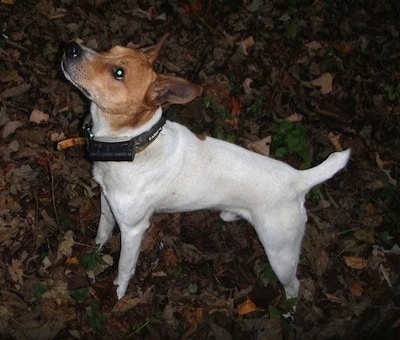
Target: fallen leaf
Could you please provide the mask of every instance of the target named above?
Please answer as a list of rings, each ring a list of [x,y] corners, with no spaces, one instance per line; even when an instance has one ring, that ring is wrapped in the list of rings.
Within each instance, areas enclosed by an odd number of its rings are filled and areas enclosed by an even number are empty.
[[[39,124],[43,122],[45,122],[49,119],[49,115],[45,113],[40,110],[36,109],[33,109],[30,116],[30,121],[35,123]]]
[[[348,288],[351,294],[357,297],[358,297],[362,296],[363,292],[363,288],[362,287],[358,282],[352,281],[348,284]]]
[[[267,156],[271,155],[270,154],[270,145],[272,140],[272,136],[268,136],[264,138],[255,142],[250,143],[248,146],[248,148],[254,152]]]
[[[116,314],[121,314],[126,312],[134,308],[140,304],[141,302],[140,298],[136,297],[132,297],[128,295],[125,295],[122,299],[118,300],[114,306],[111,311],[111,313]]]
[[[63,18],[68,12],[68,10],[64,8],[54,8],[56,9],[52,9],[48,17],[52,20],[57,19]]]
[[[246,94],[250,94],[252,92],[251,85],[253,83],[253,79],[249,78],[247,78],[243,81],[242,85],[243,89]]]
[[[328,137],[328,138],[330,142],[333,146],[336,151],[343,151],[343,148],[341,144],[340,137],[342,137],[338,134],[334,134],[333,132],[329,132]]]
[[[329,300],[330,301],[334,303],[341,304],[343,304],[343,299],[334,295],[329,293],[325,293],[325,295]]]
[[[322,95],[325,95],[330,93],[331,91],[332,93],[332,84],[334,76],[330,73],[325,73],[320,76],[320,77],[315,79],[310,82],[311,84],[312,85],[316,87],[320,87],[320,91]]]
[[[1,93],[0,92],[0,97],[1,99],[19,96],[20,95],[28,91],[31,87],[31,85],[29,84],[23,84],[19,85],[16,85],[18,86],[8,88]]]
[[[337,44],[337,49],[342,52],[342,53],[347,54],[351,52],[353,48],[352,43],[347,41],[342,41]]]
[[[63,256],[70,257],[72,253],[72,249],[75,243],[74,238],[73,240],[74,232],[71,230],[67,230],[64,235],[62,241],[59,243],[57,252],[57,256],[56,261],[60,260]]]
[[[366,261],[365,259],[361,257],[343,256],[345,263],[348,267],[355,269],[362,269],[366,268]]]
[[[184,309],[183,310],[183,315],[185,322],[185,326],[186,330],[184,336],[184,338],[195,332],[199,325],[203,322],[204,318],[204,312],[203,308],[199,307],[194,307],[190,305],[185,305]]]
[[[21,287],[22,287],[24,282],[23,279],[23,265],[21,261],[17,259],[12,259],[10,265],[8,265],[8,272],[18,291]]]
[[[19,128],[23,126],[23,123],[19,121],[9,121],[5,123],[2,130],[2,138],[4,139],[15,133],[15,131]]]
[[[231,110],[231,118],[225,121],[229,124],[232,125],[233,128],[237,129],[239,126],[239,119],[238,119],[241,114],[241,111],[240,102],[238,98],[232,96],[231,95],[229,99],[230,101],[229,102]]]
[[[237,311],[240,316],[242,316],[248,314],[252,312],[259,311],[259,309],[253,301],[248,298],[246,300],[237,306]]]
[[[298,122],[302,121],[303,117],[302,115],[295,112],[293,113],[285,119],[286,121],[293,122]]]
[[[376,154],[376,162],[378,166],[386,175],[388,177],[389,183],[395,186],[397,185],[397,180],[391,176],[390,169],[385,169],[385,162],[381,159],[379,154],[377,152]]]
[[[18,81],[21,79],[17,71],[15,70],[9,70],[5,71],[0,71],[0,82],[9,82],[13,81],[17,82]]]
[[[177,267],[179,259],[174,248],[175,247],[168,247],[162,254],[162,260],[165,264],[165,266],[168,272],[171,273],[175,271]]]
[[[249,37],[244,40],[243,40],[240,42],[238,44],[242,50],[243,54],[246,56],[248,56],[249,55],[247,50],[255,45],[255,43],[253,37],[254,36],[249,36]]]
[[[312,50],[317,50],[322,48],[322,46],[320,42],[314,40],[310,42],[305,45],[306,47]]]
[[[78,265],[80,262],[78,258],[79,257],[74,256],[69,258],[68,259],[66,262],[66,264],[73,265]]]
[[[220,339],[229,340],[233,339],[231,334],[224,328],[220,326],[214,322],[211,321],[209,324],[210,327],[215,339]]]

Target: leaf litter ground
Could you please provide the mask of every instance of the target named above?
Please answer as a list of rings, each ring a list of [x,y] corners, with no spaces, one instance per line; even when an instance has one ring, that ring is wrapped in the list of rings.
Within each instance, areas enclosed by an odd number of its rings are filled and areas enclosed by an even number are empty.
[[[229,339],[280,339],[398,338],[400,332],[399,249],[399,120],[400,90],[398,4],[395,0],[380,4],[370,1],[339,2],[331,1],[172,1],[110,2],[101,0],[80,2],[40,0],[27,2],[2,0],[0,7],[1,30],[0,45],[0,163],[0,333],[3,338],[54,339],[68,338]],[[294,321],[285,320],[282,316],[289,308],[252,228],[244,222],[222,223],[214,211],[155,216],[143,244],[137,271],[123,300],[116,302],[112,280],[116,274],[119,246],[117,230],[101,254],[93,245],[99,215],[98,186],[91,180],[90,167],[82,148],[74,148],[63,152],[55,151],[55,142],[78,135],[89,104],[63,77],[59,65],[65,42],[79,38],[92,48],[103,50],[117,44],[139,47],[152,45],[167,31],[170,35],[155,66],[159,71],[192,79],[205,87],[203,96],[186,106],[169,108],[166,116],[190,127],[193,131],[229,140],[260,153],[280,158],[296,167],[306,167],[319,162],[333,151],[352,146],[353,156],[347,170],[313,191],[308,198],[309,219],[298,272],[303,287]]]

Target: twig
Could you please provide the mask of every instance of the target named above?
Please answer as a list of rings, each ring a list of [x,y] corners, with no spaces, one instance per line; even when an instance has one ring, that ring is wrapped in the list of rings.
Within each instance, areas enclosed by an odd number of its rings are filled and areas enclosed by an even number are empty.
[[[46,155],[49,172],[51,183],[50,182],[51,195],[52,205],[53,211],[55,218],[58,230],[62,229],[61,228],[61,227],[57,211],[56,204],[55,194],[54,185],[54,177],[50,161],[48,155]]]

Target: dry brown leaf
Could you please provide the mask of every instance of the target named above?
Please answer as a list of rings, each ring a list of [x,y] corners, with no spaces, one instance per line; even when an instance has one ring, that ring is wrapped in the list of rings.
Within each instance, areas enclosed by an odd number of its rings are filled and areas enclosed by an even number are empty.
[[[321,49],[322,47],[321,43],[317,41],[313,40],[315,41],[312,41],[306,44],[305,46],[310,49],[315,51],[316,50]]]
[[[241,108],[239,99],[236,97],[230,96],[229,101],[229,105],[231,109],[231,113],[230,114],[231,118],[225,121],[229,124],[234,128],[237,129],[239,126],[239,117],[241,114]]]
[[[272,139],[271,135],[266,137],[260,140],[253,142],[248,145],[248,148],[254,152],[267,156],[271,155],[270,154],[270,146]]]
[[[329,293],[325,293],[325,295],[329,300],[330,301],[334,303],[341,304],[343,304],[343,299],[334,295]]]
[[[248,298],[245,301],[237,306],[237,311],[240,316],[242,316],[252,312],[259,311],[259,309],[253,301]]]
[[[293,122],[298,122],[302,121],[303,117],[301,114],[295,112],[293,113],[289,116],[285,118],[286,121]]]
[[[74,232],[71,230],[67,230],[64,235],[62,241],[59,243],[57,252],[57,256],[56,261],[60,260],[63,256],[68,257],[70,257],[72,253],[72,249],[75,243],[74,238],[73,240]]]
[[[9,121],[5,123],[2,130],[2,138],[4,139],[14,134],[17,129],[22,127],[23,125],[23,123],[19,121]]]
[[[347,266],[354,269],[358,269],[358,270],[366,268],[367,264],[365,259],[361,257],[345,256],[343,256],[346,266]]]
[[[0,94],[0,99],[13,97],[18,96],[28,91],[31,87],[31,85],[29,84],[22,84],[20,85],[16,85],[18,86],[8,88],[1,93]]]
[[[338,134],[334,134],[333,132],[329,132],[328,137],[329,140],[331,144],[332,144],[336,151],[343,151],[343,147],[342,147],[340,139],[342,137]]]
[[[64,8],[54,8],[56,9],[52,9],[48,17],[52,20],[57,19],[63,18],[68,12],[68,10]]]
[[[381,159],[379,154],[377,152],[376,154],[376,162],[378,166],[387,176],[390,184],[394,185],[395,187],[397,184],[397,180],[391,176],[390,169],[385,169],[385,162]]]
[[[247,50],[255,45],[255,43],[253,37],[254,36],[249,36],[249,37],[242,41],[238,43],[238,44],[242,50],[244,55],[247,56],[249,55]]]
[[[30,116],[30,121],[35,123],[39,124],[43,122],[45,122],[49,119],[49,115],[45,113],[40,110],[36,109],[33,109]]]
[[[22,79],[16,70],[8,70],[4,71],[0,71],[0,82],[10,82],[12,81],[17,82]]]
[[[343,53],[346,54],[350,53],[353,49],[352,43],[347,41],[342,41],[337,44],[337,49]]]
[[[185,321],[185,325],[186,331],[184,335],[184,337],[189,335],[196,331],[197,327],[203,322],[204,318],[204,312],[203,308],[199,307],[194,307],[186,304],[183,310],[183,316]]]
[[[66,264],[73,265],[78,265],[80,262],[78,257],[74,256],[69,258],[68,259],[66,262]]]
[[[352,281],[348,284],[348,288],[351,294],[357,297],[358,297],[362,296],[363,292],[363,288],[362,287],[358,282]]]
[[[359,229],[354,232],[354,238],[368,244],[372,244],[375,243],[375,233],[373,229]],[[368,221],[371,221],[369,218]]]
[[[249,78],[247,78],[243,81],[242,85],[243,89],[246,94],[251,94],[252,91],[251,86],[252,82],[253,84],[253,79]]]
[[[176,269],[179,259],[174,248],[172,247],[168,247],[162,254],[162,259],[165,264],[166,268],[169,273],[173,272]]]
[[[325,95],[330,93],[331,91],[332,93],[332,85],[334,77],[335,76],[330,73],[325,73],[320,76],[320,77],[315,79],[310,82],[311,84],[312,85],[320,88],[320,91],[322,95]]]
[[[17,259],[12,259],[10,265],[8,265],[8,272],[17,289],[17,290],[21,288],[22,287],[24,282],[23,279],[23,265],[21,261]]]
[[[122,299],[118,300],[114,306],[111,311],[111,313],[116,314],[121,314],[126,312],[134,308],[140,304],[141,302],[140,298],[136,297],[132,297],[128,295],[125,295]]]

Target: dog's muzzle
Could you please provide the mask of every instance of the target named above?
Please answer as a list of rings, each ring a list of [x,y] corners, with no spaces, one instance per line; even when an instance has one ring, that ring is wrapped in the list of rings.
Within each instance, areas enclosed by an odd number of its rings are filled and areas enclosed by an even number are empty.
[[[87,97],[92,100],[92,97],[89,91],[83,86],[79,80],[83,77],[80,76],[82,71],[80,65],[83,59],[85,52],[81,45],[76,42],[70,42],[67,46],[61,63],[61,67],[67,79],[80,90]]]

